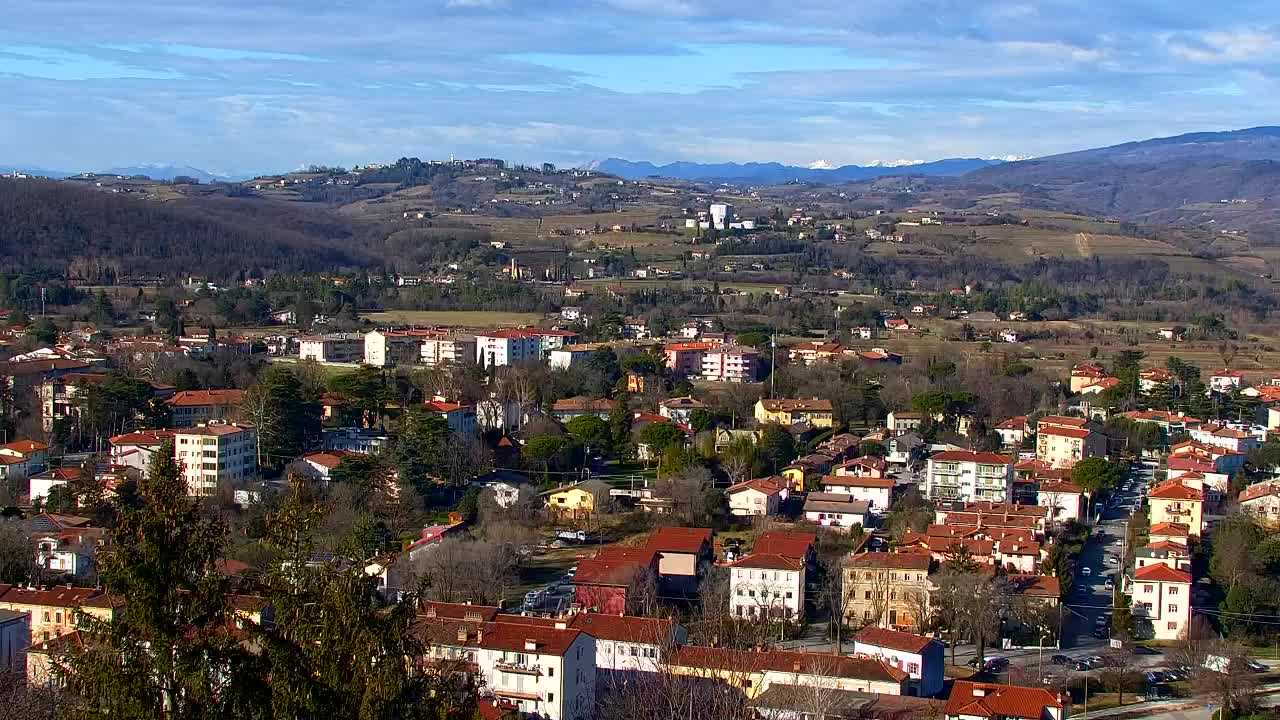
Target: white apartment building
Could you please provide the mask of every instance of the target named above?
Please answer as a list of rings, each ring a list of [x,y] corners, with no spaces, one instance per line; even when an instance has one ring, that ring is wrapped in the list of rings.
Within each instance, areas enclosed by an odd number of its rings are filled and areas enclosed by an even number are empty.
[[[854,499],[867,502],[872,512],[879,513],[887,512],[891,508],[893,492],[897,482],[891,478],[860,477],[852,475],[830,475],[822,478],[819,482],[821,493],[848,495]]]
[[[737,383],[757,381],[760,369],[760,357],[757,350],[739,346],[723,346],[709,351],[703,355],[701,364],[702,376],[705,380]]]
[[[1132,616],[1136,632],[1160,640],[1176,640],[1190,622],[1192,576],[1161,563],[1138,568],[1133,574],[1132,587]]]
[[[714,228],[718,230],[723,230],[728,228],[734,217],[733,206],[726,203],[712,203],[709,208],[709,214],[711,222]]]
[[[736,617],[769,618],[789,620],[800,620],[804,614],[805,564],[803,560],[775,554],[756,553],[730,565],[730,612]]]
[[[220,484],[246,481],[257,473],[257,431],[251,426],[218,422],[174,431],[175,459],[181,464],[190,496],[209,496],[215,493]]]
[[[524,362],[539,362],[542,358],[542,339],[526,330],[510,329],[476,335],[475,362],[483,367],[498,367],[514,365]]]
[[[1014,463],[1010,457],[993,453],[953,450],[935,454],[928,459],[925,492],[930,500],[960,501],[969,502],[976,501],[1009,502],[1012,495],[1012,485],[1014,474]]]
[[[622,616],[610,614],[582,612],[574,615],[569,627],[586,633],[594,637],[596,650],[595,666],[599,675],[633,672],[660,672],[664,653],[672,648],[687,642],[687,629],[668,619]]]
[[[304,360],[311,360],[322,363],[351,363],[363,361],[364,355],[364,336],[356,333],[334,333],[317,336],[305,336],[299,340],[299,359]]]
[[[364,363],[376,367],[393,367],[399,365],[410,365],[418,362],[422,355],[421,344],[430,337],[440,334],[436,331],[420,330],[394,331],[390,330],[375,330],[365,333],[363,351]]]
[[[469,336],[445,336],[425,338],[420,345],[420,363],[430,367],[469,364],[477,360],[476,338]]]
[[[595,716],[596,662],[596,642],[590,634],[568,627],[567,621],[556,621],[550,627],[542,624],[440,620],[431,629],[429,656],[435,660],[468,662],[473,664],[482,695],[491,695],[495,700],[511,704],[522,715],[536,714],[547,720],[587,720]]]

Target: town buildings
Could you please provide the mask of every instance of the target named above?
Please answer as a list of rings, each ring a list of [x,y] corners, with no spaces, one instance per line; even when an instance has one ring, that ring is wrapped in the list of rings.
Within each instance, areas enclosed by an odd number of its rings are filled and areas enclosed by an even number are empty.
[[[1189,624],[1191,612],[1191,595],[1192,579],[1189,573],[1173,569],[1162,562],[1138,568],[1134,571],[1132,585],[1133,590],[1131,611],[1136,630],[1141,637],[1162,640],[1176,640]]]
[[[961,450],[949,450],[928,457],[924,494],[930,499],[940,501],[969,501],[980,500],[996,502],[1006,502],[1011,499],[1014,469],[1013,458],[999,454]]]
[[[355,363],[364,360],[364,336],[356,333],[332,333],[330,334],[306,336],[299,339],[299,358],[304,361],[309,360],[321,363]]]
[[[916,632],[929,616],[931,586],[928,578],[932,558],[928,554],[865,552],[849,557],[844,563],[844,613],[847,623],[869,625],[909,632]]]
[[[189,495],[206,497],[215,494],[220,486],[246,481],[256,475],[257,459],[257,431],[251,426],[220,422],[214,422],[174,431],[175,458],[182,466],[182,475],[187,484]]]
[[[244,403],[244,391],[236,389],[224,390],[197,390],[177,392],[166,401],[171,414],[170,427],[177,428],[185,428],[211,422],[231,419]]]

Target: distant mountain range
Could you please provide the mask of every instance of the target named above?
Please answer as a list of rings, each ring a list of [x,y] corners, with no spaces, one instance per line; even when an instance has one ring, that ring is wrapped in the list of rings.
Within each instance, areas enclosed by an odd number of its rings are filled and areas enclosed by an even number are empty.
[[[811,167],[790,166],[777,163],[728,163],[710,164],[687,162],[676,162],[660,166],[649,162],[635,162],[617,158],[610,158],[590,164],[589,169],[631,180],[653,177],[707,181],[740,182],[771,184],[799,181],[803,182],[840,183],[873,179],[879,177],[904,175],[957,176],[979,169],[1001,164],[1002,160],[971,158],[945,159],[931,162],[907,163],[896,161],[865,166],[851,165],[832,168],[823,166],[827,163],[816,163]]]
[[[129,176],[141,175],[156,180],[170,181],[179,176],[190,177],[198,180],[202,183],[219,182],[227,182],[242,179],[228,175],[214,173],[190,166],[161,163],[149,163],[134,166],[116,167],[102,172],[105,174]]]

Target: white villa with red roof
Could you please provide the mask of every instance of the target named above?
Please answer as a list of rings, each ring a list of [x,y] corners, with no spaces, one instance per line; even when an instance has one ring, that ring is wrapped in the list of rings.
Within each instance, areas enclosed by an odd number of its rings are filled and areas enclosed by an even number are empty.
[[[1160,640],[1176,640],[1187,627],[1190,621],[1192,576],[1187,572],[1176,570],[1163,563],[1154,563],[1135,570],[1132,581],[1132,615],[1136,630],[1144,636]]]
[[[965,681],[956,681],[946,705],[945,712],[946,720],[1064,720],[1066,713],[1064,699],[1046,689]]]
[[[862,628],[855,635],[854,655],[878,658],[895,668],[906,672],[912,680],[911,694],[921,697],[931,697],[941,692],[945,682],[944,669],[945,661],[943,644],[933,638],[871,625]]]

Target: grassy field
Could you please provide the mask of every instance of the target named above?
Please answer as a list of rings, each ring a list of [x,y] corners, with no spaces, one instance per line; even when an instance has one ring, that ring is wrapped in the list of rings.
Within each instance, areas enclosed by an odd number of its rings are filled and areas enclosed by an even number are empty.
[[[399,310],[363,314],[362,317],[377,324],[427,326],[445,326],[469,328],[486,328],[506,326],[531,325],[539,322],[545,317],[538,313],[471,311],[404,311]]]

